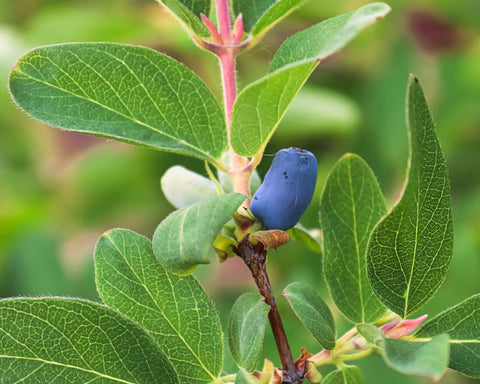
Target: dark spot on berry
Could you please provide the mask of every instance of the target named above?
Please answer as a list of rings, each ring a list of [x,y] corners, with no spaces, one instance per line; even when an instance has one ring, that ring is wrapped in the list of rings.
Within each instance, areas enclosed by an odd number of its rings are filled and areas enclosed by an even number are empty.
[[[254,200],[258,200],[258,197],[256,196],[254,196]]]

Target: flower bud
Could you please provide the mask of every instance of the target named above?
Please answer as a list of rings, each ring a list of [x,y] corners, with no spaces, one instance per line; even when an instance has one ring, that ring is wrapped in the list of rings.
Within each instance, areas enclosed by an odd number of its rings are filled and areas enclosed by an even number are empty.
[[[253,215],[262,221],[265,229],[275,229],[286,230],[293,227],[297,223],[312,199],[316,183],[317,175],[317,162],[315,157],[311,152],[298,148],[292,147],[287,149],[283,149],[278,152],[275,157],[270,168],[267,173],[262,184],[252,198],[250,205],[250,209]]]

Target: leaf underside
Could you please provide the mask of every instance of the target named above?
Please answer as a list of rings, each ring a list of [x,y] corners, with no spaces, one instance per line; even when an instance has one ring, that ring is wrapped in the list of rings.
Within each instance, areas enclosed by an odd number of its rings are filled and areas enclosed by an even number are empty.
[[[327,305],[315,290],[305,283],[295,282],[288,285],[284,290],[282,294],[288,301],[291,307],[299,319],[305,326],[308,330],[324,348],[330,350],[334,348],[336,342],[335,323],[329,307]]]
[[[322,381],[322,384],[364,384],[365,382],[364,377],[362,371],[358,367],[352,366],[345,366],[340,369],[329,373]]]
[[[153,254],[151,242],[146,238],[132,231],[121,229],[116,229],[108,232],[99,239],[95,252],[95,264],[97,289],[104,303],[118,310],[143,326],[152,336],[160,346],[176,369],[181,384],[203,384],[212,382],[219,376],[223,365],[223,336],[217,312],[213,304],[196,280],[191,276],[180,277],[168,273],[158,263]]]
[[[418,375],[425,376],[433,380],[438,381],[444,373],[448,365],[449,347],[449,340],[448,335],[443,334],[434,337],[431,341],[425,342],[412,342],[399,339],[385,339],[383,356],[385,361],[394,369],[405,374]]]
[[[164,268],[176,274],[184,275],[192,273],[198,264],[208,264],[214,254],[212,243],[220,230],[246,198],[246,196],[236,193],[216,196],[191,206],[173,212],[158,226],[153,236],[153,250],[157,259]]]
[[[232,308],[228,324],[229,346],[235,361],[240,368],[244,368],[248,372],[253,372],[260,361],[263,348],[263,340],[270,306],[264,302],[262,297],[258,294],[254,293],[247,293],[239,297]]]
[[[420,308],[433,296],[443,282],[452,257],[453,236],[449,179],[445,159],[436,135],[432,118],[422,89],[416,78],[411,77],[407,94],[407,122],[410,138],[410,154],[407,184],[400,201],[393,209],[378,225],[372,233],[367,254],[368,274],[373,289],[379,298],[388,308],[404,317]]]
[[[213,162],[220,158],[227,145],[226,132],[223,113],[211,92],[199,77],[174,59],[144,47],[106,43],[73,43],[42,47],[32,50],[20,59],[10,75],[10,90],[16,103],[33,117],[43,122],[62,129],[109,138],[153,149],[170,151],[192,156]]]

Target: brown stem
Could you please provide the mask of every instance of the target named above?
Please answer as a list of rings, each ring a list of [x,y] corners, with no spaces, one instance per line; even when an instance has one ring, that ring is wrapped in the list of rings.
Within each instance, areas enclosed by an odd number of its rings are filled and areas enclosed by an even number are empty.
[[[243,259],[250,270],[260,294],[265,298],[265,302],[270,306],[269,320],[279,354],[282,367],[284,373],[282,383],[287,384],[302,384],[304,374],[303,370],[297,368],[288,341],[275,300],[266,269],[266,260],[267,252],[260,242],[254,246],[248,241],[248,235],[240,242],[238,250],[240,255]]]

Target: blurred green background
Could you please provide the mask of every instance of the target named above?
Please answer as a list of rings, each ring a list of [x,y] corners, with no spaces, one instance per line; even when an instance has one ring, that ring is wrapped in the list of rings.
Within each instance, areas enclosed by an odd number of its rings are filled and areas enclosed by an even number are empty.
[[[152,0],[0,0],[0,190],[0,296],[39,295],[66,295],[99,300],[95,291],[92,255],[97,238],[108,228],[123,227],[151,236],[156,226],[172,209],[161,193],[158,180],[170,165],[179,164],[202,173],[204,164],[178,156],[145,150],[101,139],[60,131],[33,121],[15,106],[9,96],[7,86],[8,73],[21,54],[39,45],[73,41],[112,41],[150,46],[178,59],[201,76],[221,100],[217,63],[212,55],[199,50],[161,5]],[[357,152],[371,165],[389,202],[393,203],[401,191],[407,161],[407,139],[404,118],[404,98],[409,73],[413,73],[421,80],[430,103],[450,170],[454,206],[455,254],[446,282],[434,299],[418,313],[433,315],[480,290],[480,3],[476,0],[391,0],[392,13],[368,29],[342,52],[321,63],[287,115],[267,149],[267,155],[258,170],[263,175],[277,149],[294,145],[307,148],[316,154],[319,161],[319,181],[315,200],[301,221],[308,228],[318,227],[318,202],[325,178],[335,161],[346,152]],[[240,56],[238,66],[240,88],[264,74],[275,49],[291,34],[325,18],[354,10],[367,2],[355,0],[323,1],[311,0],[268,33],[258,45]],[[271,279],[278,295],[290,281],[307,281],[327,296],[321,269],[321,257],[295,244],[290,244],[270,254]],[[246,268],[234,259],[226,263],[200,267],[197,275],[217,304],[224,325],[234,300],[243,292],[255,290]],[[367,384],[424,383],[422,379],[400,375],[388,369],[379,357],[370,357],[358,363],[364,369]],[[315,353],[321,348],[300,325],[282,298],[277,297],[295,356],[303,346]],[[480,383],[449,371],[440,383]],[[264,355],[278,363],[272,335],[267,333]],[[336,311],[342,331],[350,327]],[[233,372],[233,364],[227,353],[226,371]]]

